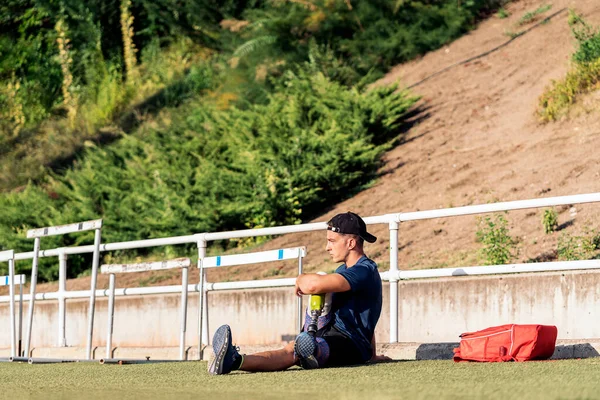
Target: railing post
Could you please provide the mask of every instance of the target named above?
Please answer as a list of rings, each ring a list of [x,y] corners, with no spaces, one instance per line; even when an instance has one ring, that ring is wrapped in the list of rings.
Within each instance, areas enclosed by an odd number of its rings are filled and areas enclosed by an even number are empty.
[[[188,290],[188,267],[182,267],[182,280],[181,303],[181,318],[180,325],[181,323],[180,342],[180,353],[179,355],[181,361],[186,360],[185,347],[185,339],[187,327],[187,312]]]
[[[30,348],[32,332],[32,326],[34,310],[36,290],[38,270],[38,266],[40,245],[40,238],[35,236],[34,243],[34,253],[33,257],[31,274],[30,291],[30,295],[28,311],[28,324],[26,334],[24,353],[24,357],[30,357]]]
[[[303,316],[302,301],[302,297],[298,297],[297,302],[298,317],[297,324],[297,333],[298,333],[302,330],[303,324]],[[301,251],[299,251],[298,264],[298,276],[302,274],[303,270],[303,256]]]
[[[390,239],[390,258],[389,281],[389,288],[390,297],[389,295],[390,307],[390,343],[394,343],[398,342],[398,261],[398,239],[399,221],[389,221]]]
[[[18,351],[17,353],[19,357],[23,357],[22,348],[22,337],[23,315],[23,293],[24,279],[25,275],[21,275],[21,281],[19,287],[19,316],[18,339]]]
[[[11,357],[16,357],[18,349],[17,348],[16,330],[15,313],[15,270],[14,251],[11,250],[11,258],[8,259],[9,280],[9,291],[10,301],[9,305],[10,313],[10,328],[11,350]]]
[[[206,249],[207,243],[202,234],[197,242],[198,252],[198,260],[199,278],[198,289],[199,295],[198,318],[198,360],[203,360],[203,345],[205,341],[204,335],[203,322],[205,302],[204,303],[205,297],[205,274],[203,266],[203,260],[206,255]]]
[[[108,314],[107,329],[106,352],[106,358],[112,358],[112,341],[114,322],[114,311],[115,289],[116,281],[115,274],[110,273],[109,278],[109,289]]]
[[[95,307],[97,280],[101,234],[101,229],[97,228],[95,231],[94,248],[92,265],[91,280],[90,299],[88,315],[88,329],[87,334],[86,355],[86,359],[91,360],[92,358],[92,349],[93,331]]]
[[[202,334],[203,342],[206,346],[210,345],[209,335],[208,328],[209,330],[208,310],[209,306],[208,305],[208,298],[207,300],[208,292],[208,284],[206,280],[206,269],[204,269],[204,284],[203,305],[204,303],[203,312],[203,325]]]
[[[65,296],[66,288],[67,262],[67,255],[64,248],[59,250],[59,280],[58,311],[59,317],[58,326],[58,347],[66,347],[66,300]]]

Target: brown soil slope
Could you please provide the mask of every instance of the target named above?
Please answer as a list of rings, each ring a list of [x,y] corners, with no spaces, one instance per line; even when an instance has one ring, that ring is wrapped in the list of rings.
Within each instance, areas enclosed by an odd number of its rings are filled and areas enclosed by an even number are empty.
[[[461,206],[484,203],[596,192],[600,191],[600,162],[595,145],[600,140],[600,114],[587,111],[600,108],[598,97],[589,96],[578,113],[569,120],[543,125],[539,123],[535,113],[539,97],[551,80],[560,78],[566,73],[574,44],[567,22],[567,12],[563,12],[547,23],[539,26],[499,50],[470,63],[455,67],[415,87],[413,92],[422,96],[423,117],[409,133],[405,141],[387,154],[381,176],[373,186],[339,205],[315,220],[325,221],[338,212],[353,210],[364,216]],[[400,228],[400,269],[406,269],[477,265],[484,261],[477,251],[482,246],[474,240],[478,220],[473,216],[404,223]],[[397,67],[378,83],[385,84],[396,82],[409,86],[448,66],[492,49],[508,40],[507,32],[521,31],[534,24],[517,27],[517,21],[528,11],[534,10],[546,2],[523,0],[515,2],[508,7],[511,17],[504,19],[493,17],[485,21],[474,31],[449,45],[418,60]],[[575,234],[587,228],[598,228],[599,205],[585,205],[558,209],[562,231],[545,236],[541,221],[542,210],[513,211],[508,214],[511,235],[518,240],[519,253],[514,261],[554,259],[557,239],[563,233]],[[303,245],[308,247],[307,269],[330,271],[335,267],[327,257],[323,232],[287,235],[273,240],[260,247],[264,249]],[[222,268],[209,274],[209,281],[293,277],[296,265],[291,263]],[[575,7],[591,24],[600,25],[600,5],[597,0],[555,1],[547,16],[565,7]],[[137,286],[142,278],[147,285],[178,284],[178,273],[130,274],[118,278],[118,286]],[[389,264],[387,226],[380,225],[372,228],[379,240],[365,249],[385,270]],[[77,279],[68,282],[69,289],[89,287],[89,279]],[[41,285],[40,291],[54,290],[54,285]],[[102,276],[98,284],[104,288],[107,282]],[[197,273],[191,275],[197,283]]]

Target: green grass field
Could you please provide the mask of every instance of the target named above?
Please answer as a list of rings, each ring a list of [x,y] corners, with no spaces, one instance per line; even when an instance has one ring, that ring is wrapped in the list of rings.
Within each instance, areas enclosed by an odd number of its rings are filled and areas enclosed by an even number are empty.
[[[39,399],[143,399],[166,398],[191,399],[304,399],[390,399],[399,397],[413,399],[456,399],[460,398],[483,399],[600,399],[600,358],[595,359],[493,364],[461,363],[457,365],[451,361],[417,361],[393,362],[366,366],[306,371],[296,368],[284,372],[251,374],[238,372],[223,376],[208,376],[205,362],[172,363],[118,366],[86,363],[72,364],[33,365],[9,363],[0,363],[0,399],[34,398]]]

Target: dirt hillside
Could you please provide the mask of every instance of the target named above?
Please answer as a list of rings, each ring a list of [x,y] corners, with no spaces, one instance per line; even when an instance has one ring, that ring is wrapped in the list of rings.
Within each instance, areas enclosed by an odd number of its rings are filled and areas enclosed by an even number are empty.
[[[564,77],[574,46],[565,11],[499,50],[472,62],[452,68],[413,88],[414,93],[422,96],[421,111],[403,143],[387,153],[381,175],[372,187],[345,201],[315,220],[324,222],[337,213],[352,210],[364,216],[461,206],[492,202],[600,192],[600,161],[595,144],[600,142],[600,96],[589,95],[568,120],[550,124],[540,124],[535,114],[539,97],[551,80]],[[420,59],[395,68],[377,84],[399,83],[404,86],[410,86],[448,66],[495,48],[508,40],[511,32],[524,31],[536,22],[518,27],[518,21],[525,13],[547,3],[553,7],[542,16],[548,16],[566,7],[573,7],[595,26],[600,25],[600,4],[597,0],[555,1],[549,2],[521,0],[507,6],[510,16],[504,19],[493,16],[480,24],[476,30],[447,46]],[[400,269],[409,269],[477,265],[484,262],[477,250],[482,246],[474,240],[478,222],[475,216],[403,223],[400,228]],[[514,211],[507,215],[511,235],[518,240],[519,253],[515,261],[554,260],[557,238],[564,233],[575,234],[585,229],[599,227],[600,204],[559,208],[560,232],[544,235],[541,220],[542,210]],[[303,245],[308,247],[307,270],[331,271],[334,267],[324,250],[324,234],[295,234],[277,238],[260,247],[264,249]],[[235,267],[211,271],[208,281],[274,278],[293,276],[296,266],[291,262],[278,265]],[[148,285],[178,284],[180,274],[160,272],[156,274],[130,274],[118,278],[118,286],[136,286],[141,278]],[[389,264],[387,225],[372,228],[379,241],[366,247],[367,252],[385,271]],[[89,287],[89,278],[68,281],[69,290]],[[46,284],[39,287],[40,291],[53,291],[56,285]],[[107,285],[102,276],[99,281],[101,288]],[[197,273],[191,275],[197,283]]]

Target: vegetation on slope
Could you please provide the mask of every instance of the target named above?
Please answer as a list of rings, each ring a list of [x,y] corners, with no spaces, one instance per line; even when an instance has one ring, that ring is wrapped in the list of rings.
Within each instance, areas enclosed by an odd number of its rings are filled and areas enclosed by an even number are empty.
[[[0,66],[0,191],[0,249],[30,250],[31,243],[23,238],[25,229],[104,217],[105,221],[104,241],[129,240],[189,233],[300,222],[349,195],[374,179],[383,152],[401,132],[398,128],[415,98],[393,87],[365,92],[364,87],[390,66],[436,48],[469,30],[480,17],[501,3],[496,0],[351,1],[347,0],[213,2],[196,2],[184,6],[165,0],[159,2],[104,0],[81,3],[68,0],[12,0],[0,8],[2,59]],[[48,238],[44,247],[74,245],[91,240],[89,235]],[[41,268],[42,279],[55,279],[57,268],[50,262]],[[87,265],[73,257],[68,274],[75,276]]]
[[[540,99],[539,114],[543,121],[554,121],[567,114],[572,105],[584,94],[600,89],[600,29],[590,25],[579,15],[571,9],[569,17],[569,24],[578,46],[572,58],[572,67],[564,79],[553,82]]]

